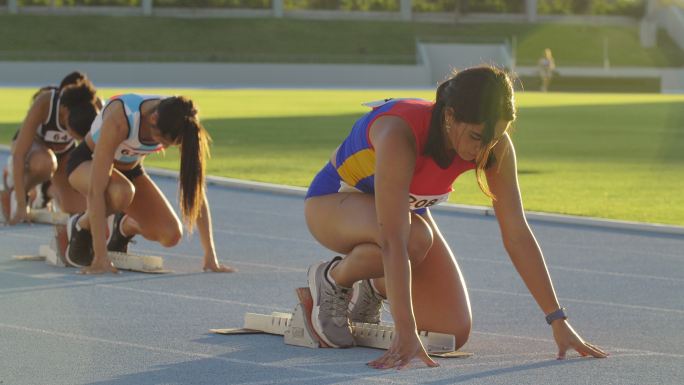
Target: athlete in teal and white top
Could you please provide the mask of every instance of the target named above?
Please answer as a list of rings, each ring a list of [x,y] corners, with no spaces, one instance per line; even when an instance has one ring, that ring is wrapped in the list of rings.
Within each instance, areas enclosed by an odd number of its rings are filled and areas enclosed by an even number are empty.
[[[128,137],[116,148],[115,161],[123,163],[131,163],[138,162],[143,156],[160,151],[164,148],[161,143],[144,141],[140,136],[140,127],[141,107],[144,102],[153,100],[158,101],[164,99],[164,96],[152,95],[124,94],[115,96],[109,99],[105,107],[116,102],[121,102],[128,125]],[[99,114],[93,122],[89,135],[93,142],[96,144],[100,137],[103,120],[103,114]]]
[[[68,226],[69,244],[67,250],[67,260],[73,265],[83,267],[82,273],[93,274],[117,271],[107,255],[108,251],[127,252],[128,241],[137,234],[168,247],[174,246],[182,237],[182,224],[164,195],[144,171],[142,165],[145,156],[171,146],[180,145],[180,207],[183,220],[190,230],[196,223],[204,251],[204,271],[229,272],[235,270],[219,263],[213,241],[210,213],[204,189],[204,171],[208,149],[209,135],[199,121],[194,103],[186,97],[167,97],[152,95],[125,94],[111,98],[93,124],[90,133],[71,155],[67,169],[70,184],[88,199],[88,211],[70,217]],[[106,217],[115,213],[109,229]]]

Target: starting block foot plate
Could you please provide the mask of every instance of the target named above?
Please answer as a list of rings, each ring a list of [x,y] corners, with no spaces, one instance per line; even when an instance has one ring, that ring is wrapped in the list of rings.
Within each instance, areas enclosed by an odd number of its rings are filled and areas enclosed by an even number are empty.
[[[46,256],[40,255],[15,255],[11,257],[15,260],[24,261],[42,261],[46,260]]]
[[[262,331],[253,329],[243,328],[229,328],[225,329],[210,329],[210,332],[217,334],[227,335],[250,334],[266,334]]]
[[[279,335],[283,335],[285,344],[314,348],[327,346],[314,331],[311,322],[311,315],[313,304],[309,288],[297,288],[296,292],[299,302],[292,313],[274,312],[270,315],[250,313],[245,314],[244,328],[220,329],[210,329],[214,333],[230,335],[234,334],[252,334],[265,333]],[[374,324],[352,323],[352,333],[354,337],[356,346],[360,346],[384,349],[388,349],[395,331],[393,325],[387,324]],[[444,358],[463,358],[472,356],[472,353],[455,351],[456,342],[454,335],[423,331],[419,331],[419,336],[429,355]]]
[[[163,268],[163,258],[158,256],[139,255],[114,252],[109,252],[108,256],[117,269],[152,274],[164,274],[174,272]],[[56,236],[52,241],[51,245],[40,245],[38,256],[15,256],[14,258],[18,260],[44,260],[48,263],[56,266],[65,267],[69,266],[66,261],[63,255],[62,246],[58,244],[63,241],[62,226],[57,225],[56,228]]]
[[[69,216],[67,213],[61,212],[54,212],[47,209],[31,209],[29,212],[29,218],[32,222],[48,224],[60,225],[64,225],[67,223]]]

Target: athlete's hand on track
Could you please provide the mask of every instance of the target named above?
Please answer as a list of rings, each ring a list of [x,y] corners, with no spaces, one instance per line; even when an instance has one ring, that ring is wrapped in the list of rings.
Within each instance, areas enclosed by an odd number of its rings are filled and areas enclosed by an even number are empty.
[[[212,257],[206,258],[205,256],[205,262],[203,267],[203,271],[207,272],[208,271],[214,272],[225,273],[235,272],[238,270],[230,266],[219,263],[217,257]]]
[[[27,206],[23,205],[19,205],[15,214],[13,218],[10,219],[9,223],[10,225],[14,225],[23,222],[30,222],[29,214],[29,210]]]
[[[558,359],[565,359],[567,350],[572,348],[578,352],[582,357],[590,355],[597,358],[604,358],[609,355],[598,347],[587,342],[582,339],[566,320],[559,319],[552,323],[553,333],[554,337],[559,349],[558,355]]]
[[[417,333],[414,329],[412,333],[407,333],[406,337],[400,336],[399,332],[395,331],[394,337],[389,349],[379,358],[368,363],[369,366],[378,369],[384,369],[395,368],[399,370],[405,367],[415,358],[419,358],[429,367],[436,367],[440,365],[430,358],[422,344]]]

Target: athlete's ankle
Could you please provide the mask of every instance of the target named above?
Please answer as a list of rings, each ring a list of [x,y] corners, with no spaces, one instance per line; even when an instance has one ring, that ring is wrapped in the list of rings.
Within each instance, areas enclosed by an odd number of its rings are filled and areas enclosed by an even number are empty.
[[[345,276],[344,271],[344,266],[341,264],[345,261],[343,259],[342,261],[338,261],[333,264],[328,271],[328,280],[333,284],[340,287],[347,288],[351,288],[355,281],[349,281]]]

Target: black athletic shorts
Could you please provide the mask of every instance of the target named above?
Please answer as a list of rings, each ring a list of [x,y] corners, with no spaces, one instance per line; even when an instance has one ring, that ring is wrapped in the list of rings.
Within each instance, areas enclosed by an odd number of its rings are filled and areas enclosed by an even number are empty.
[[[92,160],[92,152],[85,141],[82,141],[71,153],[67,163],[67,177],[83,162]],[[144,169],[140,163],[130,170],[117,170],[123,174],[129,181],[132,181],[145,173]]]

